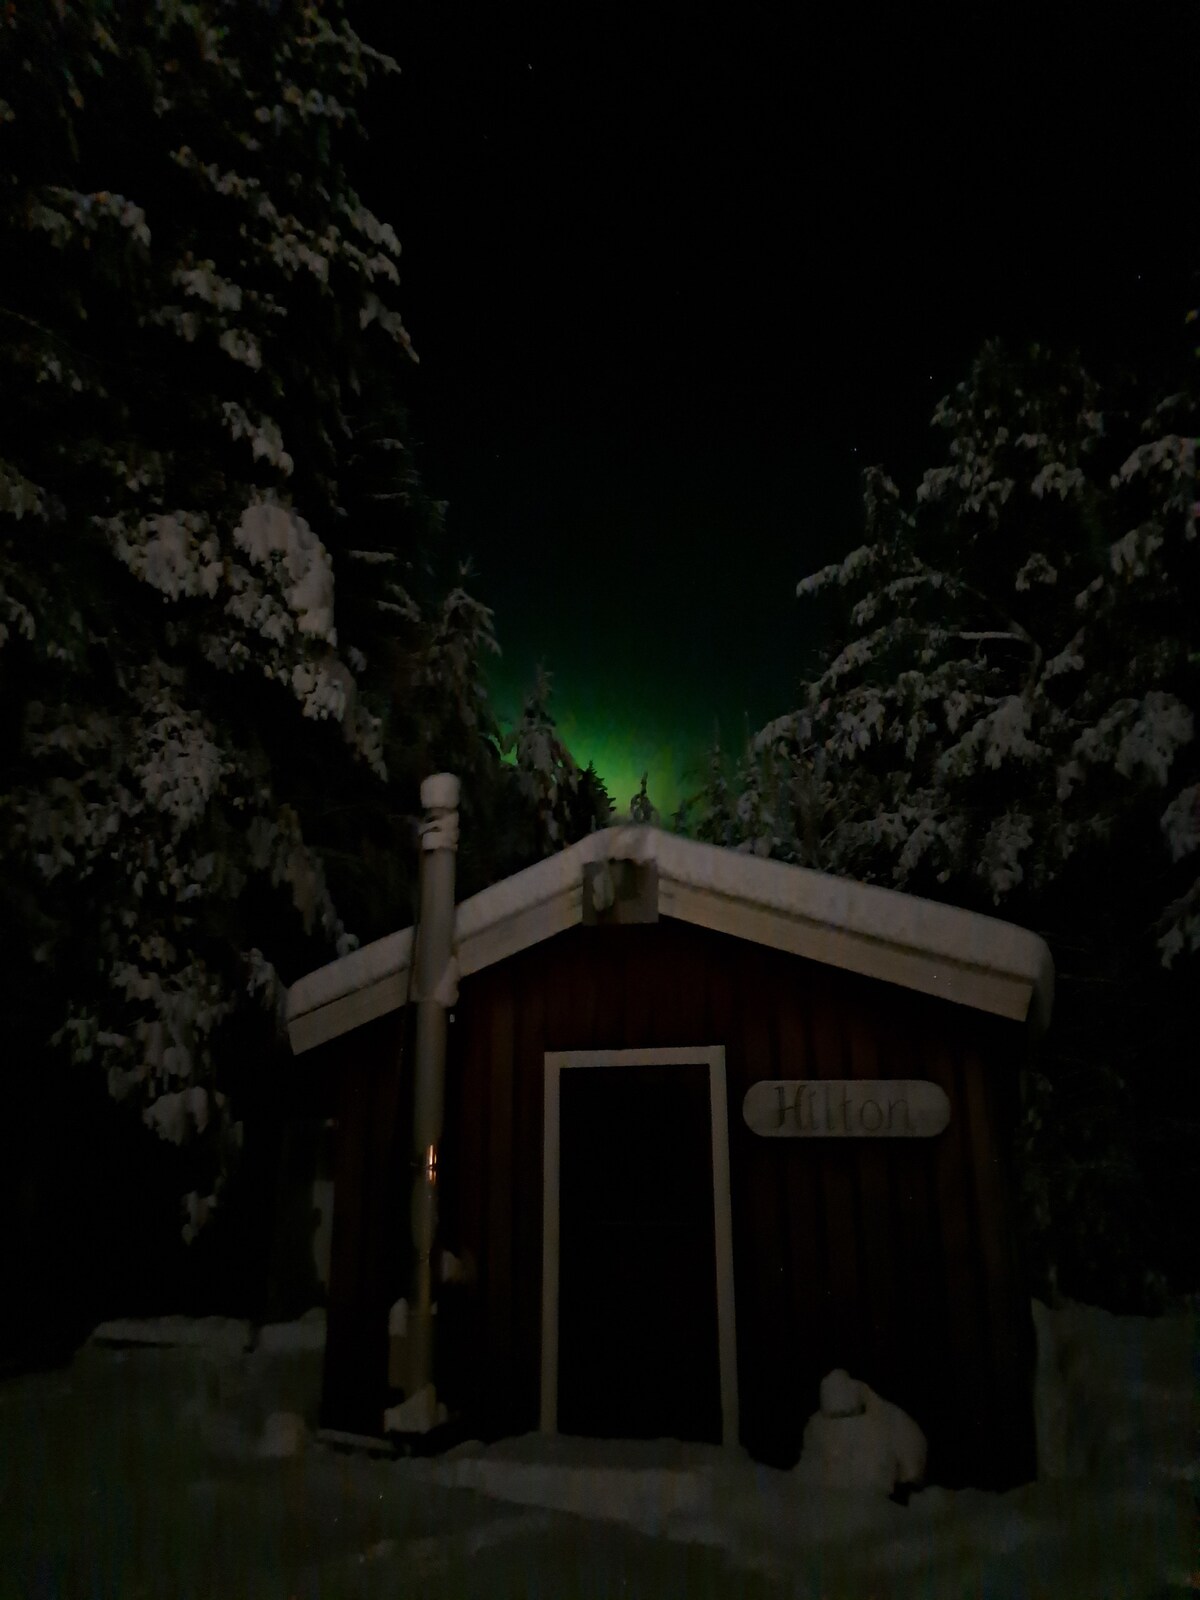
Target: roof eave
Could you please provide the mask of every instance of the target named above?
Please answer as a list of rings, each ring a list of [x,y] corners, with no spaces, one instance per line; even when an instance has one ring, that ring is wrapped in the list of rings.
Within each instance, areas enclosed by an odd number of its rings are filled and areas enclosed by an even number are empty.
[[[657,863],[661,914],[1028,1024],[1034,1037],[1047,1027],[1053,1003],[1053,961],[1040,936],[1002,921],[886,889],[742,855],[642,827],[606,829],[459,904],[456,915],[455,943],[460,975],[466,977],[582,921],[584,867],[602,859],[653,860]],[[406,1003],[413,932],[409,927],[301,978],[289,991],[287,1017],[293,1050],[305,1051]]]

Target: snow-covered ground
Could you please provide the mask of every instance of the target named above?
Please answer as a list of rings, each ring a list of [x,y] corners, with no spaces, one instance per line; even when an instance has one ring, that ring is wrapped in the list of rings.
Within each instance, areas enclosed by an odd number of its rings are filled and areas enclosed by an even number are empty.
[[[264,1329],[250,1354],[248,1326],[216,1319],[106,1325],[65,1369],[0,1384],[0,1595],[67,1600],[209,1597],[296,1600],[405,1595],[564,1600],[573,1596],[929,1597],[981,1596],[1095,1600],[1199,1594],[1196,1513],[1195,1317],[1120,1318],[1079,1306],[1037,1315],[1044,1358],[1039,1385],[1039,1421],[1053,1478],[1003,1495],[925,1489],[904,1507],[867,1492],[825,1491],[711,1446],[524,1437],[489,1446],[467,1443],[443,1458],[391,1460],[342,1453],[314,1441],[323,1323],[319,1311],[294,1324]]]

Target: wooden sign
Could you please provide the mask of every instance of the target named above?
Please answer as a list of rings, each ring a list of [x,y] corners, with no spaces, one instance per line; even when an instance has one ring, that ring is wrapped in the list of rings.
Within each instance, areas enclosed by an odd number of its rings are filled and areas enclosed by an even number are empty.
[[[950,1101],[940,1086],[925,1080],[762,1080],[749,1087],[743,1102],[743,1119],[754,1133],[767,1137],[866,1137],[870,1138],[931,1137],[943,1131],[950,1121]]]

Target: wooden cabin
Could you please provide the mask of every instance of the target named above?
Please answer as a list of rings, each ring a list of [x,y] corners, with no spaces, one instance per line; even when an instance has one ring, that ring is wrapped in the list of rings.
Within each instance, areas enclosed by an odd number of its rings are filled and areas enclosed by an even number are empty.
[[[444,1134],[436,1157],[440,1240],[473,1270],[473,1281],[441,1292],[435,1346],[437,1390],[468,1435],[487,1440],[532,1430],[616,1437],[664,1437],[741,1444],[759,1461],[791,1467],[824,1374],[841,1366],[913,1416],[928,1437],[930,1482],[1005,1489],[1036,1475],[1032,1391],[1035,1344],[1017,1220],[1014,1150],[1021,1064],[1051,1010],[1054,968],[1043,940],[993,918],[632,825],[607,829],[457,905],[453,926],[458,989],[448,995]],[[390,1402],[388,1315],[410,1272],[411,928],[303,977],[288,994],[292,1048],[326,1085],[336,1120],[332,1263],[322,1421],[330,1430],[378,1436]]]

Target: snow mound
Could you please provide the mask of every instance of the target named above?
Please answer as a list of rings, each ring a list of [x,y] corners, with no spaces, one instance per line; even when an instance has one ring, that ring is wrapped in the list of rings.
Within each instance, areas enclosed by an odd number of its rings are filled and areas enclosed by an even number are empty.
[[[427,1383],[406,1400],[386,1410],[384,1414],[384,1432],[403,1434],[425,1434],[447,1420],[447,1407],[437,1401],[434,1386]]]
[[[324,1348],[326,1333],[326,1313],[322,1307],[313,1307],[297,1321],[264,1325],[259,1332],[257,1349],[265,1353],[284,1353],[318,1351]]]
[[[875,1489],[833,1487],[755,1463],[744,1451],[672,1440],[636,1441],[526,1435],[487,1445],[472,1440],[441,1457],[381,1461],[308,1448],[320,1390],[319,1313],[267,1330],[249,1353],[241,1322],[160,1318],[103,1324],[68,1372],[17,1379],[0,1393],[0,1456],[23,1464],[0,1498],[0,1533],[18,1541],[29,1526],[22,1593],[40,1592],[32,1574],[41,1551],[80,1571],[96,1541],[125,1539],[128,1494],[138,1495],[140,1530],[151,1540],[183,1514],[214,1529],[237,1525],[220,1549],[230,1593],[406,1593],[419,1581],[433,1594],[623,1592],[574,1581],[600,1558],[661,1563],[662,1577],[637,1593],[744,1593],[747,1573],[763,1573],[779,1587],[754,1592],[928,1600],[928,1595],[1042,1595],[1067,1600],[1186,1594],[1194,1542],[1197,1473],[1193,1457],[1195,1315],[1133,1319],[1068,1304],[1034,1309],[1039,1333],[1040,1427],[1058,1427],[1067,1472],[1002,1494],[926,1487],[901,1506]],[[166,1587],[127,1585],[124,1592],[210,1593],[212,1573],[172,1571]],[[848,1376],[828,1387],[826,1397],[848,1422],[863,1392]],[[179,1544],[179,1561],[215,1561],[206,1536]],[[722,1573],[723,1588],[691,1588],[682,1577],[699,1570]],[[247,1564],[259,1549],[268,1553],[271,1580],[250,1582]],[[273,1581],[287,1561],[309,1564],[287,1581]],[[379,1584],[364,1590],[364,1568],[379,1571]]]
[[[1118,1316],[1104,1310],[1067,1301],[1052,1310],[1036,1299],[1032,1307],[1038,1344],[1035,1404],[1040,1479],[1048,1481],[1090,1480],[1129,1481],[1149,1476],[1181,1480],[1189,1462],[1196,1419],[1195,1396],[1181,1393],[1181,1328],[1194,1318]]]
[[[303,1418],[294,1412],[273,1412],[267,1418],[258,1444],[257,1453],[259,1457],[274,1459],[288,1458],[300,1454],[307,1442],[307,1429]]]
[[[682,1517],[689,1521],[711,1513],[712,1487],[708,1473],[669,1467],[645,1469],[598,1466],[588,1459],[585,1441],[580,1441],[580,1454],[571,1465],[558,1460],[526,1463],[483,1457],[436,1464],[430,1476],[444,1487],[468,1488],[506,1502],[623,1523],[650,1534],[663,1534],[671,1522]]]
[[[820,1410],[811,1417],[805,1427],[801,1459],[794,1471],[799,1483],[833,1489],[867,1488],[889,1496],[899,1484],[918,1484],[924,1477],[928,1445],[918,1425],[900,1408],[878,1396],[867,1384],[851,1378],[843,1369],[837,1369],[827,1375],[820,1387]]]
[[[241,1320],[217,1317],[197,1319],[176,1315],[155,1318],[110,1320],[99,1325],[91,1335],[91,1342],[100,1345],[203,1348],[216,1353],[239,1355],[249,1347],[252,1325]]]

